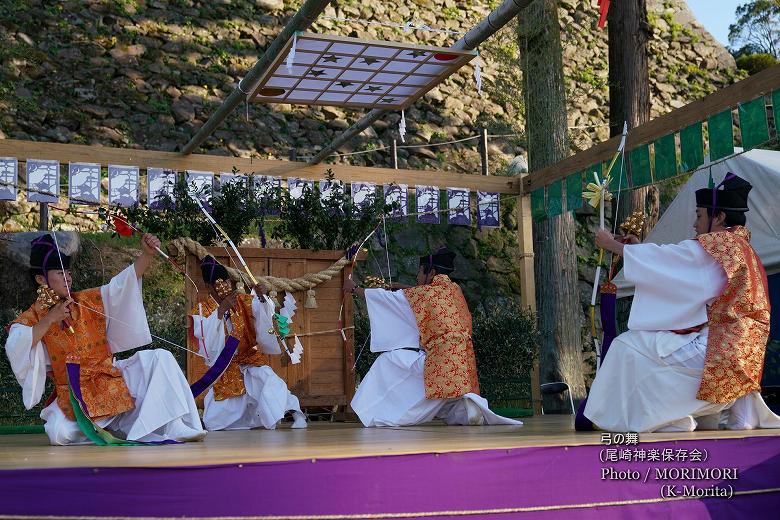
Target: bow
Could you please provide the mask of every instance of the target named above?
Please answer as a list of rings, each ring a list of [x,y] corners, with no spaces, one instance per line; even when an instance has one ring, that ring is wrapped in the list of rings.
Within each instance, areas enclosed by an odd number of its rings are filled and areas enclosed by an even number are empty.
[[[213,228],[217,231],[230,246],[230,247],[238,259],[243,269],[252,283],[253,289],[254,291],[254,285],[259,284],[249,268],[247,263],[232,240],[226,232],[207,211],[200,200],[195,196],[191,194],[191,197],[196,203]],[[228,255],[232,260],[232,256],[229,253]]]
[[[593,208],[599,208],[599,225],[600,229],[605,229],[605,200],[612,200],[612,195],[608,190],[611,180],[611,173],[619,157],[623,158],[628,131],[626,122],[625,121],[620,142],[618,148],[604,174],[603,180],[600,180],[596,172],[593,173],[595,181],[587,184],[586,189],[583,193],[583,196]],[[600,248],[598,262],[594,279],[590,308],[591,328],[591,332],[597,352],[600,356],[601,348],[597,337],[595,319],[595,308],[597,295],[599,291],[599,282],[601,273],[604,254],[604,250]],[[622,182],[622,174],[618,184],[618,195]],[[619,205],[619,194],[617,201]],[[599,357],[597,356],[597,364]]]

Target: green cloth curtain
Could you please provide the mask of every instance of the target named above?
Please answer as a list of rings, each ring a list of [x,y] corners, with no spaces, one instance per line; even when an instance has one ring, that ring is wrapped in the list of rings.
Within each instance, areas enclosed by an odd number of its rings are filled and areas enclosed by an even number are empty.
[[[740,104],[738,108],[742,146],[744,150],[749,150],[769,140],[768,124],[764,97],[762,96],[749,102]]]
[[[652,178],[650,168],[650,157],[648,145],[644,145],[631,150],[628,155],[630,166],[632,182],[632,187],[639,187],[648,185],[652,183]]]
[[[654,151],[654,174],[656,180],[668,179],[677,175],[677,159],[674,133],[672,133],[658,139],[653,143]]]
[[[546,219],[545,202],[545,188],[538,188],[531,193],[531,205],[532,221],[538,221]]]
[[[733,121],[731,108],[708,118],[709,148],[710,146],[710,160],[714,161],[733,154],[734,152],[734,146]]]
[[[691,171],[703,164],[704,160],[702,128],[702,122],[697,122],[680,130],[681,152],[681,171],[686,172]]]
[[[562,180],[558,180],[547,186],[547,216],[552,217],[557,216],[561,214],[563,210],[562,189]]]
[[[567,211],[575,210],[581,207],[583,202],[582,192],[583,193],[583,172],[578,172],[573,174],[572,174],[566,178],[566,191]]]

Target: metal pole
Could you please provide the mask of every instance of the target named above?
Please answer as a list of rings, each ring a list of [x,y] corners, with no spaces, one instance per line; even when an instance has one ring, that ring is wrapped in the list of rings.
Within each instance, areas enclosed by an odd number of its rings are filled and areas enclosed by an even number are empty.
[[[201,128],[182,149],[181,154],[189,154],[205,141],[237,106],[253,94],[259,81],[272,61],[279,55],[285,45],[295,32],[304,30],[310,26],[327,6],[331,0],[307,0],[268,47],[265,52],[247,73],[234,90],[217,110]]]
[[[289,151],[289,160],[295,162],[293,161],[297,161],[298,157],[297,156],[297,151],[295,148],[291,148]]]
[[[392,166],[394,169],[398,169],[398,161],[397,144],[397,140],[394,138],[392,141]]]
[[[483,128],[481,133],[480,140],[481,165],[482,167],[482,175],[489,175],[488,160],[488,138],[487,129]]]
[[[532,0],[503,0],[505,1],[481,21],[450,48],[460,50],[473,50],[504,26],[523,9],[529,5]],[[384,109],[373,109],[340,135],[308,162],[311,165],[318,164],[389,111]]]
[[[40,214],[39,231],[49,231],[48,220],[48,203],[44,202],[39,202],[40,210]]]

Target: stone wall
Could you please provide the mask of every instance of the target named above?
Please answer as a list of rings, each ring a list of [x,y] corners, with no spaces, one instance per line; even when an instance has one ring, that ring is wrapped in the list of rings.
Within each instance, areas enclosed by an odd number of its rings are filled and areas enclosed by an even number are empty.
[[[98,0],[64,1],[6,0],[0,13],[0,137],[174,151],[184,145],[225,97],[302,3],[277,0]],[[417,145],[471,137],[483,126],[499,136],[490,140],[490,160],[492,173],[515,174],[525,163],[524,108],[514,23],[482,45],[484,95],[477,94],[472,66],[467,66],[414,104],[406,113],[408,127],[407,144]],[[649,48],[652,116],[658,116],[729,84],[741,76],[728,52],[695,21],[684,0],[648,0],[649,20],[654,32]],[[473,306],[490,297],[516,297],[518,291],[516,225],[512,208],[504,206],[502,230],[486,230],[407,223],[390,238],[394,276],[409,279],[416,269],[414,258],[422,251],[445,244],[461,252],[457,272]],[[314,154],[364,113],[339,108],[252,104],[233,113],[199,151],[227,156],[287,158],[293,148],[301,158]],[[559,0],[573,153],[608,138],[607,31],[596,29],[598,13],[595,1]],[[316,32],[449,46],[456,36],[361,23],[369,21],[402,24],[408,21],[456,31],[467,31],[500,2],[496,1],[400,0],[389,2],[335,0],[314,27]],[[479,173],[479,156],[475,140],[449,146],[399,149],[399,167]],[[387,146],[397,135],[398,114],[392,112],[338,151],[347,152]],[[37,226],[37,207],[18,202],[0,205],[0,221],[8,232]],[[386,151],[338,158],[352,164],[388,166],[391,159]],[[583,212],[578,254],[584,259],[592,257],[591,235],[593,223]],[[64,228],[95,229],[95,224],[79,215],[57,216]],[[585,261],[580,264],[584,309],[590,294],[591,266]],[[370,270],[379,275],[381,259]]]
[[[0,17],[0,137],[170,150],[181,147],[231,90],[297,8],[301,2],[230,0],[213,1],[95,0],[52,2],[28,0],[7,0]],[[484,96],[477,95],[472,67],[466,67],[424,97],[407,112],[410,144],[418,144],[473,136],[484,123],[495,133],[522,133],[522,95],[519,84],[514,27],[507,27],[480,49],[483,60]],[[662,114],[733,81],[736,73],[733,59],[693,18],[683,0],[649,0],[654,33],[650,65],[654,115]],[[335,108],[252,104],[247,123],[244,110],[237,110],[203,146],[211,154],[286,158],[293,147],[300,157],[313,154],[363,113]],[[607,83],[606,31],[596,29],[597,11],[590,1],[560,0],[573,145],[579,150],[607,137]],[[463,32],[485,16],[498,1],[410,0],[371,3],[354,0],[335,0],[314,28],[319,32],[450,46],[456,36],[394,28],[329,18],[398,23],[410,21]],[[479,171],[475,140],[460,146],[400,150],[401,167]],[[391,113],[341,151],[386,145],[397,133],[398,114]],[[497,166],[524,151],[522,137],[496,139],[491,142],[491,157]],[[387,152],[342,158],[353,163],[388,165]]]

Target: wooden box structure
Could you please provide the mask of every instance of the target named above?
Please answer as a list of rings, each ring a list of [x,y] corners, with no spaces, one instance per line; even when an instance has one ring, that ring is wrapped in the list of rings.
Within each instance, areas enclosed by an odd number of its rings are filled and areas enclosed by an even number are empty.
[[[349,404],[355,391],[354,354],[354,330],[347,328],[352,326],[353,316],[352,297],[344,298],[343,316],[346,342],[338,330],[328,334],[300,337],[305,350],[300,364],[292,364],[287,354],[268,356],[268,364],[287,384],[292,393],[298,397],[302,407],[339,407],[343,412]],[[256,277],[268,275],[287,278],[294,278],[326,269],[343,255],[343,251],[316,251],[297,249],[277,249],[239,248],[247,263]],[[304,308],[305,291],[293,294],[298,306],[290,329],[290,335],[339,329],[339,311],[341,306],[343,281],[351,272],[351,266],[347,265],[337,276],[315,288],[317,309]],[[187,284],[186,297],[188,309],[194,308],[199,301],[205,301],[209,297],[200,272],[200,261],[193,255],[187,254],[186,271],[198,285],[197,292],[191,284]],[[187,376],[190,384],[202,376],[206,369],[205,361],[197,355],[187,353]],[[214,247],[207,250],[223,265],[234,267],[225,249]],[[197,345],[189,345],[190,349],[197,350]],[[292,340],[287,344],[292,350]],[[284,297],[280,292],[279,299]]]

